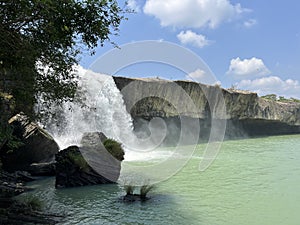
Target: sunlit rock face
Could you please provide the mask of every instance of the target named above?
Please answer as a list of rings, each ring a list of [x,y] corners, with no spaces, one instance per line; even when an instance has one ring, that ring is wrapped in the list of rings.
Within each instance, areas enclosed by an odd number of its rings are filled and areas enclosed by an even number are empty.
[[[271,135],[300,133],[300,103],[286,103],[268,100],[260,98],[256,93],[245,91],[223,89],[218,86],[211,86],[189,81],[171,81],[159,79],[136,79],[121,77],[113,77],[118,89],[121,91],[127,110],[131,115],[134,121],[135,130],[138,130],[154,117],[158,117],[163,118],[166,123],[169,132],[175,134],[174,127],[180,131],[180,117],[198,118],[201,129],[200,137],[204,139],[208,139],[210,131],[212,118],[216,121],[220,121],[227,120],[225,138]]]

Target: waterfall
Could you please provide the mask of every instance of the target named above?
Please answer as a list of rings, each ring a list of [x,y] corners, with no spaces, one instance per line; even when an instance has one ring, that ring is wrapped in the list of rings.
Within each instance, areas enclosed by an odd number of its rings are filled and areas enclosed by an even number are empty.
[[[79,85],[78,98],[82,101],[78,102],[66,102],[61,106],[54,105],[47,110],[55,114],[55,115],[41,122],[45,128],[55,139],[61,150],[71,145],[77,145],[80,143],[83,133],[88,132],[103,132],[108,137],[116,139],[118,141],[122,142],[122,140],[134,140],[135,136],[133,133],[133,125],[132,118],[126,110],[122,96],[115,84],[112,76],[96,73],[78,66],[77,69],[79,77]],[[39,108],[42,105],[40,101]]]
[[[42,96],[36,106],[37,110],[46,111],[52,115],[41,121],[41,125],[51,134],[58,144],[61,150],[73,145],[80,145],[83,134],[87,132],[103,132],[107,137],[115,139],[121,143],[125,151],[125,160],[122,165],[122,171],[120,179],[124,183],[129,180],[133,184],[140,185],[148,181],[154,183],[168,178],[181,168],[190,157],[193,152],[194,148],[183,148],[178,145],[173,148],[164,149],[160,148],[167,133],[167,127],[164,121],[160,118],[154,118],[142,128],[136,136],[133,129],[133,121],[125,106],[122,94],[116,85],[112,76],[97,73],[77,67],[79,78],[79,87],[76,96],[75,101],[66,102],[61,105],[53,105],[45,109]],[[182,139],[185,140],[193,136],[185,125]],[[144,164],[140,164],[141,161],[148,161]],[[137,164],[132,161],[137,161]]]

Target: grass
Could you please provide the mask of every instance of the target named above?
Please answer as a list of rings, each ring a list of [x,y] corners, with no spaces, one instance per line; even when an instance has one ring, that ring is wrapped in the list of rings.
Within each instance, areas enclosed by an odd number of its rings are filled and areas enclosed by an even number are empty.
[[[147,194],[152,190],[153,190],[155,186],[153,185],[152,185],[145,184],[141,186],[140,189],[140,195],[142,199],[145,199]]]
[[[32,211],[39,211],[43,209],[44,205],[44,203],[40,200],[41,199],[37,197],[32,195],[27,195],[24,199],[20,200],[20,203],[25,205],[23,206],[27,208],[28,208]]]
[[[89,166],[88,164],[82,155],[77,153],[71,152],[68,155],[69,159],[82,170],[84,171],[88,170]]]
[[[115,158],[120,161],[122,161],[124,158],[124,151],[122,147],[121,143],[118,142],[113,139],[107,138],[103,143],[104,146],[109,153]]]
[[[133,194],[135,187],[135,186],[128,184],[129,185],[124,185],[124,189],[126,193],[126,195],[133,195]]]
[[[153,185],[145,184],[141,186],[140,185],[139,194],[135,194],[140,197],[141,200],[145,200],[148,193],[156,187]],[[126,184],[128,185],[124,185],[123,187],[126,193],[126,195],[134,195],[134,191],[137,187],[138,186],[134,186],[130,184]]]

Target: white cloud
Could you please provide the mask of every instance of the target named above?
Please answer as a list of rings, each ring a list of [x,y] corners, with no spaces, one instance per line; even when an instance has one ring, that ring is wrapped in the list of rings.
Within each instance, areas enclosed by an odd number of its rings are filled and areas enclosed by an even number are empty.
[[[160,20],[162,26],[188,27],[195,28],[205,27],[216,28],[220,24],[225,21],[229,21],[235,18],[244,12],[249,10],[242,8],[240,4],[232,5],[229,0],[147,0],[144,6],[144,13],[155,17]]]
[[[240,89],[250,90],[258,93],[259,95],[276,94],[279,96],[292,97],[296,98],[300,98],[300,85],[299,81],[290,79],[284,80],[277,76],[268,76],[270,77],[265,77],[252,80],[243,80],[238,83],[237,82],[237,87]]]
[[[226,73],[226,74],[234,76],[237,78],[241,78],[243,79],[250,76],[252,77],[255,76],[262,76],[270,74],[270,73],[269,69],[265,66],[263,60],[254,57],[250,59],[246,59],[242,60],[238,57],[239,58],[233,59],[231,60],[230,64],[229,69]]]
[[[214,76],[208,71],[203,70],[199,68],[199,69],[196,70],[192,72],[187,75],[186,74],[186,79],[205,84],[214,85],[221,85],[221,82],[216,80]]]
[[[205,79],[207,75],[205,71],[200,69],[198,69],[195,71],[190,73],[185,77],[188,79],[193,80],[199,82],[200,82],[204,79]]]
[[[195,33],[190,30],[186,31],[181,31],[177,36],[177,37],[183,45],[184,44],[190,44],[200,48],[204,48],[203,47],[208,45],[212,42],[208,40],[207,40],[205,36],[200,34]]]
[[[257,20],[253,19],[250,19],[244,22],[244,26],[247,28],[250,28],[257,24]]]
[[[133,10],[133,11],[138,13],[139,11],[140,13],[141,9],[139,5],[137,4],[136,0],[128,0],[127,3],[127,7],[128,5],[129,9]]]

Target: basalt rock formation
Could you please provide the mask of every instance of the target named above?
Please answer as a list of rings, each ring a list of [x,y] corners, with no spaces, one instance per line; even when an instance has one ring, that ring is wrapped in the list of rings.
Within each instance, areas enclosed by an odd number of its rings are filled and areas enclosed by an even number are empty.
[[[122,148],[114,148],[114,152],[108,152],[110,151],[103,146],[108,139],[103,133],[97,132],[93,132],[91,133],[85,133],[81,141],[81,146],[71,146],[63,150],[56,154],[56,182],[55,184],[56,188],[82,186],[89,185],[102,184],[115,183],[119,178],[121,167],[121,162],[124,158],[124,152]]]
[[[35,123],[30,120],[25,114],[19,113],[10,119],[9,122],[10,125],[13,129],[13,135],[17,137],[20,142],[20,146],[12,149],[8,146],[4,145],[1,149],[0,154],[1,160],[3,164],[3,168],[7,171],[12,172],[19,170],[23,170],[27,171],[32,163],[40,163],[51,162],[58,151],[59,147],[52,137],[44,130]]]
[[[171,81],[159,79],[134,79],[122,77],[113,77],[118,88],[122,93],[127,110],[131,115],[134,121],[135,130],[140,130],[138,129],[153,118],[158,117],[164,119],[170,132],[174,131],[174,124],[180,129],[180,117],[199,119],[201,132],[199,137],[207,139],[210,132],[212,118],[216,121],[226,121],[226,127],[225,138],[268,135],[289,134],[300,133],[300,104],[296,102],[281,102],[264,99],[259,97],[256,93],[231,89],[223,89],[216,85],[212,86],[202,84],[190,81]]]

